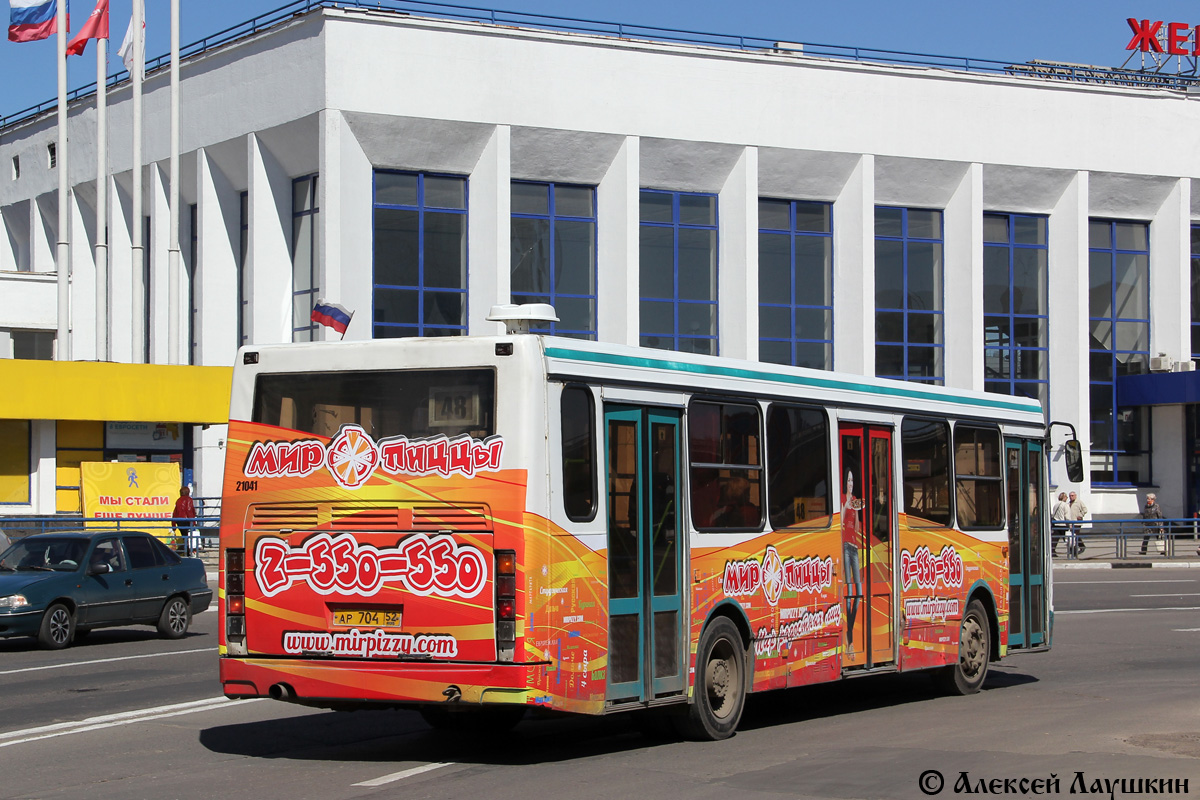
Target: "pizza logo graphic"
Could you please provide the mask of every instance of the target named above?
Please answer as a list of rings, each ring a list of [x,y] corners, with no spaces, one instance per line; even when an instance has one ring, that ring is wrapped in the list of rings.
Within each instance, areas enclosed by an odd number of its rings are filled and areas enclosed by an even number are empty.
[[[372,475],[379,460],[378,450],[368,434],[359,425],[345,425],[329,446],[326,455],[326,466],[338,484],[347,489],[357,489]]]
[[[782,561],[774,546],[768,546],[764,554],[762,568],[762,590],[768,602],[773,606],[777,605],[784,588],[784,573]]]

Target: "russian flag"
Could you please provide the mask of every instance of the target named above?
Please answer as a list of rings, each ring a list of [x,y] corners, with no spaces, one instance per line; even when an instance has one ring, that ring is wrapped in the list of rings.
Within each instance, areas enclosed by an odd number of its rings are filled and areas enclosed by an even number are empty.
[[[57,0],[10,0],[10,14],[9,41],[26,42],[45,39],[57,33],[56,15],[57,11]]]
[[[352,317],[353,313],[342,306],[334,303],[328,303],[319,298],[311,314],[311,321],[332,328],[339,333],[344,334]]]

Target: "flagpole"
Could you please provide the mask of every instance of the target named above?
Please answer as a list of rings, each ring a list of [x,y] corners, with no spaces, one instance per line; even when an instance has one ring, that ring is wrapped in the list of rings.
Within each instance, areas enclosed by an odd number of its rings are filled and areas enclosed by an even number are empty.
[[[133,157],[132,236],[132,306],[135,312],[131,327],[133,362],[137,363],[143,351],[146,332],[146,317],[148,309],[144,308],[144,225],[142,217],[143,198],[142,193],[142,86],[145,60],[144,53],[143,9],[142,0],[133,0],[133,43],[134,61],[131,71],[133,90],[132,104],[133,124]],[[145,352],[145,361],[149,364],[149,353]]]
[[[107,38],[97,37],[97,186],[95,263],[96,269],[96,360],[105,361],[109,359],[108,336],[108,269],[107,200],[108,181],[107,170],[107,133],[106,124],[107,102]]]
[[[348,320],[347,321],[346,329],[342,331],[340,341],[343,341],[346,334],[356,312],[352,311]]]
[[[181,330],[186,330],[180,317],[181,273],[181,258],[179,238],[180,216],[179,158],[180,138],[179,97],[179,0],[171,0],[170,61],[170,99],[169,226],[168,281],[169,309],[168,314],[168,363],[189,363],[190,359],[180,347]],[[190,317],[191,312],[190,303],[185,313]],[[190,349],[190,341],[184,344]]]
[[[56,7],[56,24],[57,28],[56,47],[58,95],[57,100],[57,114],[58,134],[56,150],[56,167],[58,171],[58,226],[56,248],[57,307],[56,353],[57,360],[71,360],[70,325],[69,315],[70,311],[70,237],[69,233],[67,131],[67,86],[66,63],[67,28],[67,0],[58,0]]]

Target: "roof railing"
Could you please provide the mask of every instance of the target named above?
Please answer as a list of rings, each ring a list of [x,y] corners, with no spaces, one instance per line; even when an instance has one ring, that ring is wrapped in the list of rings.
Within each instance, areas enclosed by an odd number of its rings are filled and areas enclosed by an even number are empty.
[[[297,0],[181,47],[181,60],[256,34],[295,17],[322,8],[358,9],[369,12],[381,12],[573,33],[599,35],[627,39],[707,46],[748,51],[794,52],[798,55],[849,61],[1031,77],[1127,87],[1186,90],[1200,88],[1200,77],[1189,75],[1171,75],[1158,72],[1041,61],[1025,63],[807,42],[783,43],[776,37],[746,36],[476,7],[420,0]],[[0,115],[0,129],[54,109],[56,98],[7,115]],[[96,81],[68,92],[68,103],[85,98],[96,92]],[[169,66],[169,53],[147,61],[147,74]],[[107,85],[112,88],[130,79],[128,70],[120,70],[107,77]]]

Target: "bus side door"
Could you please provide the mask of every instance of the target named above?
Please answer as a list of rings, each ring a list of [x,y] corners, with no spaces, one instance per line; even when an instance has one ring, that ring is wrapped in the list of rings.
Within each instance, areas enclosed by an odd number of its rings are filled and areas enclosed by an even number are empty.
[[[1008,503],[1009,565],[1009,619],[1008,646],[1015,650],[1045,645],[1045,551],[1042,516],[1045,512],[1045,499],[1043,495],[1043,448],[1040,442],[1009,438],[1005,441]]]
[[[839,429],[840,446],[841,526],[843,543],[842,564],[845,638],[842,667],[874,667],[894,662],[893,575],[894,528],[893,519],[892,432],[890,428],[842,422]]]
[[[608,521],[609,632],[607,701],[611,702],[642,701],[684,692],[686,646],[681,587],[682,550],[679,511],[680,485],[680,413],[673,410],[610,405],[605,407],[605,438]]]

